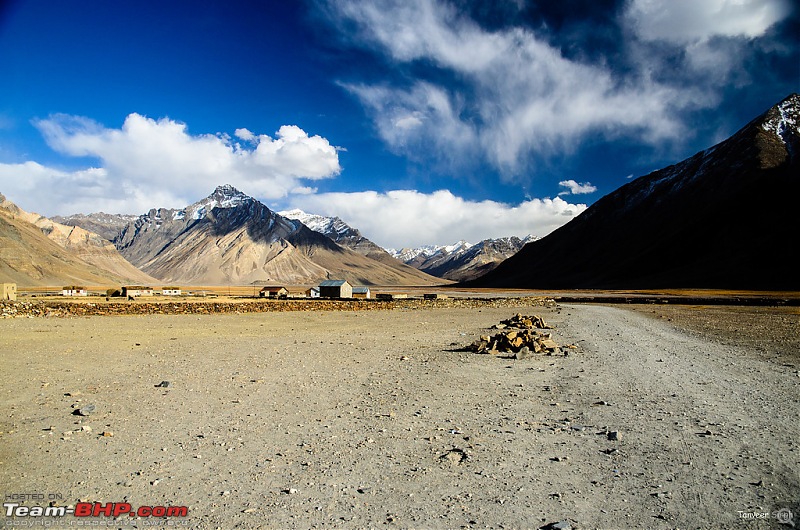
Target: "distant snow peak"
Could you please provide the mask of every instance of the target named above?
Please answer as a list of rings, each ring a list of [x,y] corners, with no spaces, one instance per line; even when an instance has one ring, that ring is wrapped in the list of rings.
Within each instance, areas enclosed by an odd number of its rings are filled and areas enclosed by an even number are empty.
[[[406,247],[401,249],[387,248],[385,250],[394,257],[402,261],[407,262],[419,257],[430,258],[437,255],[447,255],[455,253],[463,253],[475,245],[469,243],[464,240],[460,240],[452,245],[427,245],[411,248]]]

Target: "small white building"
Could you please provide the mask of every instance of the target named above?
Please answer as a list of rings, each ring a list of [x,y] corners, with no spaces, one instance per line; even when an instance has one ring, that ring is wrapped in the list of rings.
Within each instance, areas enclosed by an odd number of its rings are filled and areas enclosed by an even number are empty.
[[[363,286],[356,286],[352,288],[352,298],[368,299],[372,298],[371,297],[371,292],[369,287]]]
[[[319,298],[320,296],[320,291],[318,287],[312,287],[305,291],[305,295],[310,298]]]
[[[0,300],[11,301],[16,301],[17,297],[17,287],[16,283],[2,283],[2,297]]]
[[[179,296],[183,293],[179,287],[175,287],[169,286],[171,287],[163,287],[161,293],[164,296]]]
[[[79,286],[66,286],[62,288],[62,296],[87,296],[87,292],[85,287]]]

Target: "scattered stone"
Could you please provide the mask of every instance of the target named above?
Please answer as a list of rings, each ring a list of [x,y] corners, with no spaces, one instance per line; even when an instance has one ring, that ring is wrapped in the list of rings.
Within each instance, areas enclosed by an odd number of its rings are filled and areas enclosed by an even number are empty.
[[[167,388],[170,386],[170,382],[165,380],[163,382],[162,380],[159,384],[155,385],[155,387],[160,388]]]
[[[561,521],[557,522],[549,523],[539,528],[542,530],[572,530],[572,526],[570,522],[566,521]]]
[[[533,355],[529,347],[525,346],[523,346],[515,355],[515,359],[519,360],[523,360],[528,358],[532,356]]]
[[[88,404],[76,409],[74,414],[82,416],[88,416],[96,411],[96,407],[94,404]]]
[[[617,441],[621,439],[621,434],[617,431],[609,431],[607,435],[607,439],[613,441]]]
[[[113,437],[114,435],[114,433],[109,431],[105,431],[101,433],[100,436],[105,437]]]
[[[458,465],[462,464],[468,460],[468,456],[464,450],[457,448],[452,448],[439,457],[440,459],[453,465]]]

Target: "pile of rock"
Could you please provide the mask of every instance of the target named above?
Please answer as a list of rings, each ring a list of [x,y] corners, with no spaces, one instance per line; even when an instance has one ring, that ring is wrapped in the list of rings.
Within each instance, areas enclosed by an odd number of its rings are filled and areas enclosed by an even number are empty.
[[[494,355],[505,353],[513,353],[515,358],[520,359],[526,358],[534,354],[543,353],[547,355],[551,355],[559,350],[559,345],[554,341],[550,332],[542,331],[551,328],[538,315],[528,316],[517,314],[510,319],[505,320],[492,327],[501,331],[493,335],[483,335],[469,347],[475,353],[486,353]]]
[[[494,325],[492,329],[503,329],[507,328],[526,329],[531,329],[535,328],[542,329],[552,329],[540,316],[536,315],[527,316],[517,313],[512,318],[504,320],[499,324]]]

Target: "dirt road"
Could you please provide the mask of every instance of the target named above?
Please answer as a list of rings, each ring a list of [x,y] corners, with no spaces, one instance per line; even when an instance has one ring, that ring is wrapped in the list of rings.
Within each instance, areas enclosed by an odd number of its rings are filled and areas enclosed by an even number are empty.
[[[551,309],[540,307],[205,315],[176,315],[0,320],[2,406],[6,413],[0,429],[0,476],[6,501],[30,507],[60,496],[61,506],[89,502],[188,507],[186,518],[119,517],[110,527],[183,526],[197,528],[538,528],[553,523],[579,528],[771,528],[792,514],[795,525],[800,519],[800,379],[797,366],[743,348],[677,330],[668,322],[622,308],[577,305]],[[552,326],[557,343],[577,345],[568,356],[536,357],[522,361],[460,351],[488,328],[516,312],[542,315]],[[17,526],[32,519],[5,518]]]

